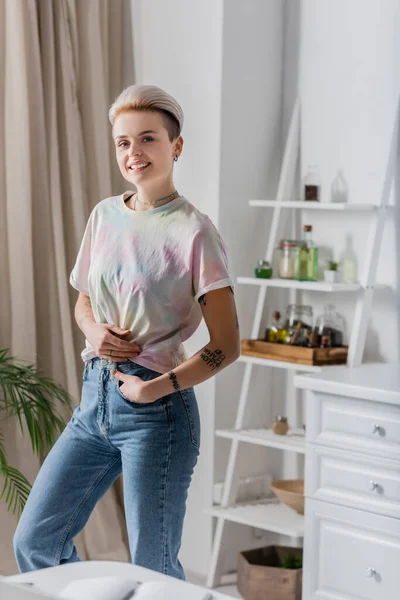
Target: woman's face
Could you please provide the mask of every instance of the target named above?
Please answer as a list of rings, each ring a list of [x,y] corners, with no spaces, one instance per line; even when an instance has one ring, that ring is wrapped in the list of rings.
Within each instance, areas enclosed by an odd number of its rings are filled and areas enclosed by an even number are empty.
[[[113,129],[113,137],[115,145],[117,162],[124,178],[134,184],[141,186],[151,181],[161,183],[171,176],[174,156],[180,156],[183,144],[183,140],[181,136],[172,142],[169,139],[162,116],[159,112],[131,110],[120,114],[115,119]]]

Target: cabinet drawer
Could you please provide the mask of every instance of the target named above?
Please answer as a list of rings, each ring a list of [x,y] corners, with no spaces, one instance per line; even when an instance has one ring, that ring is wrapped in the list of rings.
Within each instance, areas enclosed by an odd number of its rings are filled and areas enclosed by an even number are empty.
[[[307,453],[305,482],[306,486],[305,493],[306,497],[323,500],[396,518],[400,518],[400,462],[373,458],[365,455],[337,450],[331,450],[325,447],[309,444]]]
[[[305,522],[306,530],[304,550],[303,599],[308,600],[398,600],[400,583],[400,521],[398,520],[338,506],[325,502],[306,499]]]
[[[400,406],[332,395],[318,392],[308,392],[307,397],[307,440],[313,443],[351,450],[378,456],[400,460]]]

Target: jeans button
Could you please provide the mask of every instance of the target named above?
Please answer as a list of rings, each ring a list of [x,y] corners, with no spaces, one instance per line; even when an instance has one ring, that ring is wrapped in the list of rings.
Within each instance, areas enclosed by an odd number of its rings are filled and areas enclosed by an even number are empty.
[[[103,366],[107,365],[108,361],[107,359],[101,358],[101,366]]]

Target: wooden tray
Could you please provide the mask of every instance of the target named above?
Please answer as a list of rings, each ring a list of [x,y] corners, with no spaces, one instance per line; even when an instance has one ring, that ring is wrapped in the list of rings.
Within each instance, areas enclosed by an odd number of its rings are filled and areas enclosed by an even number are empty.
[[[259,339],[241,339],[241,354],[246,355],[273,360],[309,365],[323,365],[346,364],[347,360],[348,350],[347,346],[332,348],[309,348],[277,343],[272,343]]]

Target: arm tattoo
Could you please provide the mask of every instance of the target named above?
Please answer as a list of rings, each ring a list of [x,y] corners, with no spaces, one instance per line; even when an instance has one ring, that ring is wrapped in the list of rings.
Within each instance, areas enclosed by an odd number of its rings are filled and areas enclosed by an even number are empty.
[[[175,391],[178,391],[181,387],[177,379],[176,375],[172,370],[171,372],[170,370],[169,375],[170,378]]]
[[[201,354],[200,357],[206,364],[212,367],[212,371],[220,367],[225,358],[226,358],[222,351],[218,349],[212,351],[206,347]]]
[[[87,297],[84,301],[83,305],[85,310],[86,309],[84,314],[79,320],[79,325],[82,325],[83,321],[87,318],[89,318],[93,319],[93,314],[91,302],[90,298]]]

